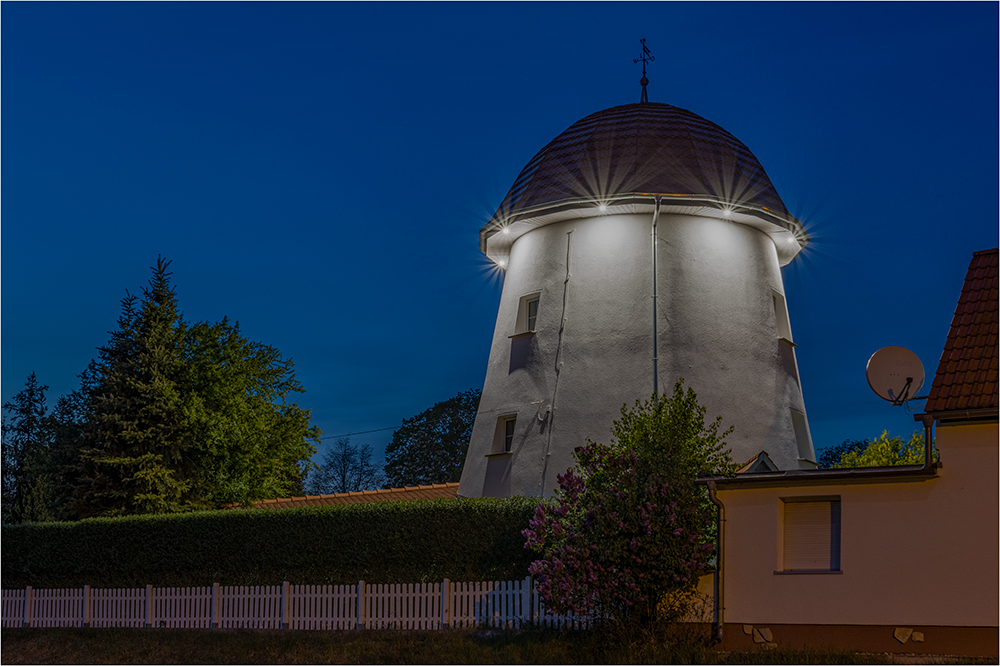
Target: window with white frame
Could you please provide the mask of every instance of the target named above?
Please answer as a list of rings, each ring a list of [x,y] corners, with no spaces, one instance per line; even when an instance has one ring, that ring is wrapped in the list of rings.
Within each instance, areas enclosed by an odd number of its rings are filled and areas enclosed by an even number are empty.
[[[820,497],[794,497],[781,499],[781,527],[782,541],[780,571],[788,573],[821,573],[840,572],[841,501],[839,496]]]
[[[789,342],[793,342],[790,326],[790,322],[784,295],[777,291],[772,289],[772,301],[775,317],[778,337]]]
[[[804,460],[812,462],[813,448],[805,414],[797,410],[793,409],[790,411],[797,448],[799,460]]]
[[[518,335],[534,333],[536,329],[536,325],[540,298],[540,292],[535,292],[521,297],[519,303],[514,334]]]
[[[496,455],[510,453],[513,447],[514,436],[516,425],[516,413],[498,417],[491,454]]]

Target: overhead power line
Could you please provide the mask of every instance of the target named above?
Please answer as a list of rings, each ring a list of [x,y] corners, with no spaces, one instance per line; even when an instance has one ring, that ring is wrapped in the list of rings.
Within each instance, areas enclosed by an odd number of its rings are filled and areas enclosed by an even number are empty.
[[[399,428],[396,426],[390,427],[356,432],[352,432],[335,435],[331,435],[320,437],[321,440],[342,437],[379,432],[390,430],[395,430]]]

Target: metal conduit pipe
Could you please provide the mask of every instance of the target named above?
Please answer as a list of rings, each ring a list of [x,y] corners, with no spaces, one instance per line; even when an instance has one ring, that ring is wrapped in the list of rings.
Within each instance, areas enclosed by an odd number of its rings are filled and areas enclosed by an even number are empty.
[[[658,401],[658,343],[657,320],[657,224],[661,201],[661,196],[656,194],[654,202],[654,209],[652,218],[651,239],[652,267],[652,332],[653,354],[652,358],[653,368],[653,388],[654,400]]]
[[[925,459],[922,470],[930,470],[936,466],[933,459],[932,430],[934,421],[934,417],[926,414],[921,414],[916,417],[923,423],[925,431]]]
[[[724,571],[725,507],[716,494],[717,486],[715,481],[709,480],[707,483],[710,501],[717,507],[717,538],[716,569],[713,578],[713,619],[710,645],[715,645],[721,643],[723,638],[724,610]]]

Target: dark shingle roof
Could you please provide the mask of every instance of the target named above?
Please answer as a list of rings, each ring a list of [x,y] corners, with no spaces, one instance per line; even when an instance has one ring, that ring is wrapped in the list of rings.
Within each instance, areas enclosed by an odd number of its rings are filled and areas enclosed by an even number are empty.
[[[262,500],[253,502],[253,508],[288,508],[309,506],[368,503],[370,502],[446,498],[456,498],[459,482],[438,484],[411,486],[398,488],[370,490],[314,496],[296,497]]]
[[[998,408],[998,249],[974,252],[925,409],[927,413]]]
[[[606,196],[639,193],[713,196],[728,202],[763,206],[782,216],[788,216],[788,212],[760,163],[746,146],[723,128],[689,111],[661,103],[640,103],[613,107],[590,115],[574,124],[547,145],[525,166],[494,216],[496,221],[533,207],[581,197],[596,199]]]

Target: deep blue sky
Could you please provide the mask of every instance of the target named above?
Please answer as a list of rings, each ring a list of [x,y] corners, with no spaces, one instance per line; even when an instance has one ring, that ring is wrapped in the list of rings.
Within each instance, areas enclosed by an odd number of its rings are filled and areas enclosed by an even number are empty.
[[[845,439],[914,431],[913,418],[875,397],[866,384],[864,366],[872,352],[885,345],[909,346],[934,373],[972,251],[998,245],[998,5],[994,3],[655,3],[517,4],[5,3],[0,6],[2,117],[2,399],[10,400],[33,369],[51,389],[49,402],[76,387],[76,377],[115,326],[121,296],[144,285],[159,253],[171,259],[180,305],[188,320],[238,319],[244,333],[291,356],[307,392],[301,399],[326,436],[389,427],[466,388],[482,387],[499,297],[499,282],[477,247],[477,234],[526,162],[561,130],[594,111],[639,99],[639,38],[644,36],[656,59],[649,69],[649,98],[691,110],[728,129],[756,153],[792,213],[804,221],[814,240],[783,273],[809,420],[817,450]],[[381,450],[392,435],[387,431],[353,438]]]

